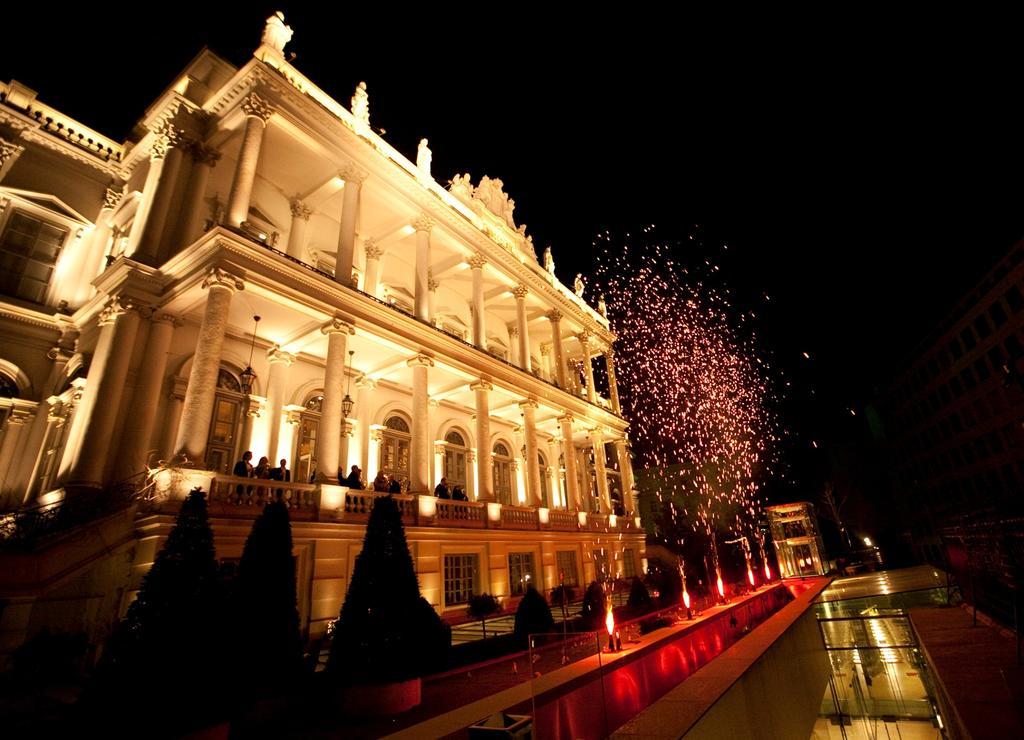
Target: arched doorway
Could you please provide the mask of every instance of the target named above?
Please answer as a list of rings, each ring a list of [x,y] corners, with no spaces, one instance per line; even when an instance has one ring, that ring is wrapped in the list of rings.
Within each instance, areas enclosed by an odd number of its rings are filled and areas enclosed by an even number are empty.
[[[241,384],[233,372],[222,367],[219,371],[213,411],[205,456],[207,469],[221,473],[229,473],[233,467],[234,459],[238,453],[236,449],[240,442],[239,437],[241,429],[241,416],[245,398],[241,391]]]
[[[316,447],[323,402],[323,391],[318,391],[309,397],[304,403],[304,409],[301,413],[299,426],[293,479],[298,482],[304,482],[311,481],[316,471]]]
[[[468,472],[468,455],[469,451],[465,439],[459,431],[451,430],[445,435],[444,476],[447,480],[449,491],[453,491],[457,485],[463,492],[467,492]]]
[[[493,477],[494,493],[498,501],[503,504],[510,505],[514,504],[512,481],[512,456],[507,446],[501,442],[497,442],[493,448]]]
[[[384,473],[391,479],[398,479],[401,483],[403,492],[408,490],[409,486],[411,437],[409,422],[401,416],[394,414],[386,418],[382,432],[380,459],[380,466]]]

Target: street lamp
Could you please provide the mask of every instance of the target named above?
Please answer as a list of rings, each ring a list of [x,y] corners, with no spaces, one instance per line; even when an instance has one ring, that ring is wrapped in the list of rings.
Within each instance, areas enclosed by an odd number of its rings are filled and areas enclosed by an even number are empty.
[[[349,362],[347,386],[346,393],[341,404],[344,419],[348,419],[353,409],[354,403],[349,393],[351,382],[351,361],[355,351],[349,350]]]
[[[251,366],[256,338],[258,324],[261,319],[260,315],[254,315],[254,328],[251,345],[249,361],[246,367],[240,375],[241,386],[241,390],[243,394],[248,396],[251,392],[257,375]]]

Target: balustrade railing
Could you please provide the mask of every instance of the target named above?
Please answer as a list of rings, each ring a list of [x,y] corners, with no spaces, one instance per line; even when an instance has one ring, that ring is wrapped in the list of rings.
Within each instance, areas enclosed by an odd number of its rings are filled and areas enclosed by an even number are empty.
[[[559,531],[576,531],[580,528],[578,515],[574,512],[559,510],[553,510],[548,513],[549,522],[551,529]]]
[[[536,510],[531,508],[521,507],[502,506],[501,511],[501,523],[504,528],[515,529],[539,529],[539,524],[538,515]]]
[[[214,515],[227,514],[243,509],[249,509],[258,514],[264,505],[273,501],[282,501],[290,508],[292,518],[313,518],[316,510],[316,486],[312,484],[268,480],[223,475],[212,479],[210,501]]]
[[[481,503],[438,499],[436,503],[436,518],[439,524],[449,524],[453,526],[478,527],[482,528],[486,526],[487,520],[487,514],[486,505]]]

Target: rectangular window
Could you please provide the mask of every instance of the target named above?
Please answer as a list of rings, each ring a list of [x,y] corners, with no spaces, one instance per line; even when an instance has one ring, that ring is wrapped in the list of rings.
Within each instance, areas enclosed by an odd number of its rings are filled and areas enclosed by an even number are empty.
[[[525,594],[530,584],[535,582],[534,562],[533,553],[509,553],[508,558],[510,594],[514,596],[519,596]]]
[[[61,249],[69,231],[19,211],[14,211],[0,240],[0,292],[37,303],[43,303]]]
[[[634,552],[631,548],[624,548],[622,552],[622,567],[623,578],[630,579],[637,575]]]
[[[1005,298],[1012,311],[1015,313],[1019,312],[1024,305],[1024,299],[1018,286],[1012,285],[1007,291]]]
[[[577,587],[579,584],[576,555],[575,551],[556,551],[557,566],[561,577],[565,585]]]
[[[444,559],[444,581],[445,605],[450,606],[468,603],[470,596],[477,592],[478,562],[478,554],[445,554]]]
[[[1006,313],[1001,304],[997,299],[991,306],[989,310],[989,315],[996,328],[1000,328],[1005,324],[1007,317]]]

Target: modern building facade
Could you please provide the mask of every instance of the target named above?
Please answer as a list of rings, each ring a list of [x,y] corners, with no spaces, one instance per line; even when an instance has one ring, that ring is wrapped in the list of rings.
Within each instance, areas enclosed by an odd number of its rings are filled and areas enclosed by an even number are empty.
[[[463,609],[470,591],[515,597],[529,581],[543,589],[570,583],[642,571],[645,541],[635,511],[627,429],[617,395],[612,334],[607,319],[557,279],[549,252],[541,265],[525,227],[514,222],[514,205],[499,180],[458,175],[444,188],[434,177],[425,139],[413,162],[388,144],[371,126],[369,94],[362,83],[345,108],[285,60],[292,32],[279,13],[267,21],[261,45],[241,68],[204,49],[146,111],[134,140],[118,143],[50,108],[17,81],[0,87],[0,408],[3,414],[0,479],[4,508],[64,505],[121,484],[149,483],[150,500],[131,520],[128,533],[100,555],[75,554],[50,576],[19,582],[2,620],[7,642],[56,616],[94,633],[126,607],[170,527],[176,498],[194,484],[209,490],[219,558],[239,558],[251,518],[270,491],[229,475],[244,450],[289,464],[292,481],[273,485],[291,501],[302,618],[313,635],[338,613],[374,494],[338,484],[355,464],[368,487],[379,470],[402,483],[400,498],[424,596],[443,614]],[[67,612],[88,590],[124,593],[76,616]],[[466,502],[433,498],[440,478],[468,493]],[[601,397],[594,383],[595,362],[607,371],[609,398]]]
[[[797,577],[817,575],[824,575],[828,569],[828,561],[820,533],[814,505],[805,501],[766,507],[769,530],[774,546],[779,569],[783,577]]]
[[[1017,243],[959,302],[950,314],[914,349],[904,370],[877,403],[887,442],[895,499],[919,557],[940,566],[946,561],[940,533],[963,519],[1005,519],[1022,514],[1021,495],[1024,483],[1024,381],[1024,243]]]

